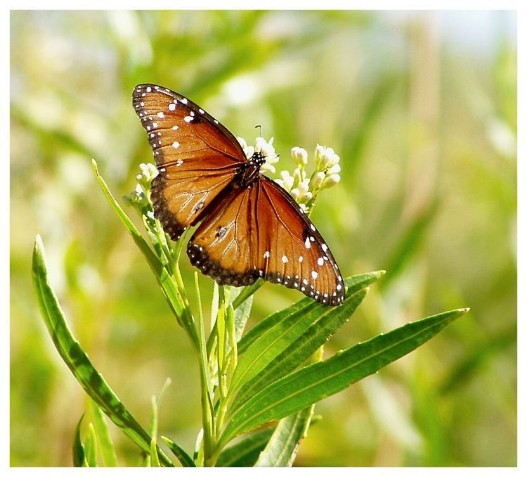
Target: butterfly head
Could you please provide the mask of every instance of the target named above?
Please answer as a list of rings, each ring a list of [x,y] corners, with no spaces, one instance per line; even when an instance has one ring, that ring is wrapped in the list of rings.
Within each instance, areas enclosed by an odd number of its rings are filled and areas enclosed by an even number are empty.
[[[276,172],[274,165],[279,161],[279,156],[276,152],[273,145],[273,137],[267,142],[262,136],[256,137],[255,146],[249,146],[243,138],[239,137],[237,138],[243,150],[248,161],[259,165],[261,173],[267,172],[272,173]]]

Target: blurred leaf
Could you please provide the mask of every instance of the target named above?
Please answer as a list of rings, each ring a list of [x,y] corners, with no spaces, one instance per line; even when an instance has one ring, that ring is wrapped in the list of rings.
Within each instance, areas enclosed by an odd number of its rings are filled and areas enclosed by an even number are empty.
[[[220,467],[249,467],[255,464],[261,452],[266,446],[274,431],[274,427],[267,427],[247,434],[241,437],[239,441],[223,450],[219,456],[216,465]]]
[[[359,117],[359,123],[354,129],[354,133],[349,145],[345,152],[347,156],[353,159],[346,163],[345,173],[350,177],[355,177],[360,167],[362,159],[365,157],[364,151],[373,132],[379,123],[379,117],[388,104],[394,91],[400,82],[398,78],[390,75],[380,78],[377,83],[371,87],[371,91],[368,93],[369,97]]]
[[[459,386],[466,386],[468,381],[477,375],[477,370],[483,366],[498,353],[508,349],[517,342],[517,332],[516,325],[507,329],[494,334],[488,339],[484,345],[479,344],[472,352],[468,353],[459,361],[446,378],[440,388],[441,395],[451,392]]]
[[[139,424],[126,408],[93,365],[71,333],[57,299],[47,280],[47,272],[44,254],[44,250],[41,238],[37,235],[33,256],[33,281],[44,321],[55,346],[61,357],[85,391],[100,407],[110,419],[128,435],[144,452],[149,453],[151,439],[148,434]],[[173,465],[164,454],[160,454],[164,465]]]
[[[280,420],[274,432],[265,448],[260,454],[255,466],[271,467],[290,467],[294,462],[300,442],[307,432],[314,409],[314,404],[306,409]]]
[[[389,276],[381,283],[381,288],[385,288],[402,273],[404,267],[416,254],[427,233],[429,233],[431,223],[436,214],[438,203],[436,199],[424,212],[414,218],[413,222],[409,224],[403,229],[403,233],[391,251],[389,255],[385,260],[385,268],[390,271]]]
[[[74,435],[73,449],[73,463],[74,467],[83,467],[87,465],[85,456],[84,447],[82,443],[81,436],[81,426],[84,416],[83,414],[80,419],[76,427]]]
[[[241,433],[268,422],[285,417],[344,389],[353,383],[371,374],[415,349],[435,335],[454,320],[465,313],[468,309],[459,309],[425,318],[419,321],[405,325],[395,330],[354,346],[333,356],[324,361],[307,366],[284,377],[266,387],[243,404],[236,412],[224,430],[221,440],[224,444]]]
[[[84,444],[85,462],[87,467],[97,467],[97,444],[96,439],[95,430],[92,423],[89,423],[88,428],[88,432]]]
[[[104,415],[99,406],[91,399],[89,399],[90,406],[92,412],[94,429],[96,434],[103,466],[108,467],[118,467],[118,462],[115,450]]]
[[[195,467],[195,464],[191,457],[179,446],[171,440],[164,436],[160,436],[163,441],[175,456],[181,464],[182,466],[187,467]]]
[[[158,453],[158,449],[157,445],[156,440],[155,438],[152,438],[150,449],[150,466],[155,467],[161,467]]]

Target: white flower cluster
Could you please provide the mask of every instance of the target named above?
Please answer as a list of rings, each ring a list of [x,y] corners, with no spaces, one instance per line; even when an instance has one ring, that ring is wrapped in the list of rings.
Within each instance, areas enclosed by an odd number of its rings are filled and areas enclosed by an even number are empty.
[[[158,175],[158,171],[155,165],[151,163],[140,163],[140,172],[136,176],[137,183],[135,188],[126,198],[131,204],[139,209],[147,208],[149,204],[150,185],[153,179]]]
[[[317,145],[314,158],[315,170],[309,178],[306,169],[308,162],[308,154],[305,149],[298,147],[292,148],[291,154],[296,166],[292,174],[285,170],[280,173],[280,178],[275,181],[290,193],[297,203],[306,211],[312,206],[317,195],[322,189],[328,188],[340,182],[340,158],[331,147]],[[238,137],[239,142],[247,158],[251,159],[255,152],[259,152],[265,157],[266,161],[261,168],[262,172],[276,173],[275,165],[280,158],[275,151],[272,137],[268,142],[262,137],[256,137],[255,146],[249,146],[244,138]]]
[[[317,195],[322,189],[330,187],[336,184],[340,181],[340,157],[335,153],[333,149],[325,146],[317,145],[315,152],[315,170],[309,178],[305,169],[308,163],[308,154],[305,149],[298,147],[292,148],[291,153],[292,157],[296,164],[293,174],[283,170],[280,174],[281,178],[275,180],[289,192],[296,202],[300,204],[304,210],[307,210],[313,203]]]

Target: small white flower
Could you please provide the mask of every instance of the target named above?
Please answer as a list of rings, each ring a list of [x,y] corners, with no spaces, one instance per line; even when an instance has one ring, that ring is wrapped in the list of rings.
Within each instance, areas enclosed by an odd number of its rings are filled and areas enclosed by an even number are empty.
[[[284,170],[280,173],[281,179],[276,179],[276,182],[280,184],[285,190],[290,191],[291,191],[292,188],[294,183],[294,178],[290,175],[289,171]]]
[[[338,174],[341,172],[341,166],[338,164],[334,164],[334,165],[328,168],[326,172],[327,175]]]
[[[332,148],[320,145],[317,145],[315,152],[315,159],[317,170],[324,171],[333,166],[339,163],[340,157],[336,154]]]
[[[332,186],[336,184],[340,181],[340,175],[338,174],[332,174],[328,176],[327,176],[324,181],[321,188],[327,188]]]
[[[300,147],[293,147],[291,150],[291,155],[296,164],[304,166],[307,165],[308,158],[308,154],[306,150]]]
[[[140,174],[137,174],[136,178],[140,183],[147,184],[151,183],[154,178],[158,175],[158,171],[155,165],[151,163],[141,163],[139,166],[140,170]]]
[[[250,159],[253,155],[255,151],[255,150],[254,146],[249,146],[245,140],[245,139],[241,137],[237,137],[237,139],[241,146],[247,159]]]
[[[312,188],[316,189],[320,188],[326,176],[327,175],[323,172],[316,172],[312,178],[311,180]]]
[[[290,194],[296,202],[299,202],[298,199],[300,195],[300,192],[298,188],[294,188],[290,190]]]

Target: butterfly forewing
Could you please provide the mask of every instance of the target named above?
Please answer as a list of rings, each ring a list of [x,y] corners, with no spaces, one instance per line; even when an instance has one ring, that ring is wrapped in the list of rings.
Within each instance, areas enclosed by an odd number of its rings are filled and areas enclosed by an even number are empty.
[[[161,222],[165,230],[174,240],[178,239],[187,227],[196,223],[212,202],[233,179],[240,164],[246,163],[246,158],[237,140],[211,116],[188,99],[168,89],[156,85],[144,84],[136,87],[133,94],[134,107],[148,135],[149,140],[159,172],[152,184],[152,199],[155,215]]]

